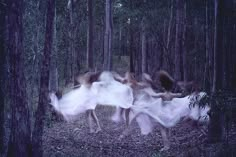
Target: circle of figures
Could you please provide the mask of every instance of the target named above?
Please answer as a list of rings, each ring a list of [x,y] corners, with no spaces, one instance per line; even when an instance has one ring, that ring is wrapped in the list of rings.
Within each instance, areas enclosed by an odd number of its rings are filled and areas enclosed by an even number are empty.
[[[167,137],[167,129],[172,127],[184,119],[190,119],[199,122],[207,123],[209,119],[208,113],[210,109],[210,106],[201,107],[197,104],[190,107],[191,100],[198,101],[207,94],[203,92],[194,92],[188,95],[184,95],[181,93],[172,93],[171,91],[175,81],[166,71],[159,71],[159,80],[164,90],[162,93],[157,93],[153,88],[153,81],[149,75],[145,73],[142,76],[142,82],[137,82],[131,73],[127,72],[123,78],[118,73],[105,71],[97,73],[91,71],[77,77],[77,82],[79,83],[79,87],[74,89],[58,98],[55,93],[50,93],[51,104],[57,112],[58,112],[63,116],[66,121],[73,121],[82,113],[87,112],[89,123],[90,132],[98,132],[102,130],[95,112],[96,105],[107,105],[116,107],[116,110],[114,114],[111,118],[113,121],[118,122],[124,117],[126,124],[126,128],[121,135],[120,138],[122,138],[128,134],[128,129],[133,120],[136,120],[140,128],[142,134],[147,135],[152,131],[153,125],[152,123],[155,122],[159,124],[164,146],[161,150],[166,150],[170,148],[170,143]],[[97,127],[96,131],[93,131],[91,119],[96,123]]]

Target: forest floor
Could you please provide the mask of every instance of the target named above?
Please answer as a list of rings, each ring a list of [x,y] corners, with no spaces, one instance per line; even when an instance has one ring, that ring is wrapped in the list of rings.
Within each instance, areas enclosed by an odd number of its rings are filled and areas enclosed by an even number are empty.
[[[154,128],[153,132],[145,136],[140,134],[140,130],[136,122],[133,122],[128,133],[130,134],[123,139],[119,140],[118,139],[125,127],[124,122],[116,123],[111,121],[111,116],[115,109],[108,107],[99,106],[96,110],[97,115],[101,125],[102,131],[96,134],[94,133],[89,133],[89,129],[86,121],[85,114],[80,117],[78,121],[71,123],[67,123],[63,121],[59,122],[52,122],[51,126],[45,128],[43,145],[44,147],[44,156],[48,157],[116,157],[123,156],[127,157],[131,156],[140,157],[192,157],[227,157],[233,157],[236,153],[236,125],[231,124],[228,133],[228,142],[213,144],[206,143],[206,135],[203,135],[200,130],[188,123],[181,123],[171,129],[171,135],[169,138],[171,142],[171,146],[170,150],[161,152],[159,150],[163,147],[160,132],[157,126]]]

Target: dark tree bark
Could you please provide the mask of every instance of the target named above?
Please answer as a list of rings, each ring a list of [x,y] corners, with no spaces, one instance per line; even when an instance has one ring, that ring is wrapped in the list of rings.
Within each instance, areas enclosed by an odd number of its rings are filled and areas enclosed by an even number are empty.
[[[147,52],[146,37],[147,39],[146,34],[146,19],[144,16],[141,23],[141,44],[142,48],[141,49],[142,59],[141,66],[142,64],[141,69],[142,67],[141,72],[143,73],[147,72]]]
[[[213,94],[217,96],[218,92],[223,89],[222,88],[222,80],[223,82],[222,75],[222,70],[223,56],[222,56],[224,51],[223,48],[223,41],[222,43],[223,35],[223,29],[222,31],[223,25],[223,16],[224,0],[215,0],[215,23],[214,42],[214,68],[213,85],[212,90]],[[209,132],[208,137],[209,141],[214,142],[218,142],[223,140],[224,138],[224,116],[222,111],[220,110],[219,105],[224,105],[222,104],[216,104],[219,102],[217,101],[216,100],[212,106],[211,110],[212,114],[211,119],[209,127]]]
[[[135,58],[134,53],[134,46],[135,48],[134,43],[134,35],[133,20],[134,19],[130,18],[129,29],[128,27],[129,31],[129,43],[128,47],[129,45],[129,49],[130,59],[129,57],[130,61],[130,65],[129,69],[131,73],[132,71],[134,74],[135,70],[135,63],[134,56]],[[133,2],[131,1],[129,1],[129,8],[132,12],[133,8]],[[125,43],[128,43],[128,39],[127,42]]]
[[[206,57],[205,61],[204,78],[204,88],[209,90],[210,86],[211,79],[210,70],[209,60],[210,58],[210,47],[209,30],[209,3],[208,1],[210,0],[206,0],[205,17],[205,57]]]
[[[184,26],[183,31],[182,43],[183,49],[183,77],[185,82],[189,81],[188,80],[188,72],[187,57],[187,43],[186,39],[187,33],[187,4],[186,0],[184,2],[184,13],[183,28]]]
[[[232,37],[232,43],[231,47],[232,45],[231,52],[231,64],[232,64],[234,65],[230,67],[232,67],[231,69],[231,73],[230,71],[231,75],[230,77],[231,79],[231,85],[230,85],[233,91],[236,92],[236,66],[235,62],[236,58],[236,53],[232,53],[235,51],[236,47],[235,40],[236,42],[236,18],[235,11],[232,17],[233,20],[231,21],[232,23],[232,32],[230,32],[232,36],[231,39]],[[236,4],[234,3],[235,4],[230,7],[236,8]],[[233,9],[232,10],[233,12]]]
[[[5,38],[4,40],[5,32],[5,26],[6,10],[6,6],[2,4],[0,4],[0,24],[1,22],[0,29],[0,53],[1,51],[0,56],[0,88],[1,86],[0,91],[0,157],[4,149],[4,145],[3,141],[4,135],[4,96],[5,78],[5,58],[6,60],[5,53]]]
[[[93,29],[94,25],[93,12],[93,0],[88,0],[88,7],[87,5],[88,11],[88,22],[87,39],[87,68],[89,69],[93,69],[93,55],[94,43],[93,39],[94,33],[94,27]]]
[[[134,35],[131,23],[130,22],[129,29],[130,39],[129,46],[130,60],[130,70],[129,68],[130,72],[135,72],[135,68],[134,63],[135,65],[134,58],[134,49],[133,51],[134,47],[133,48],[134,40]]]
[[[176,29],[175,46],[175,78],[176,80],[180,80],[182,79],[181,74],[181,59],[182,45],[182,41],[183,25],[183,16],[184,4],[184,0],[176,0]]]
[[[136,44],[135,49],[136,47],[135,52],[135,71],[136,69],[135,73],[137,76],[141,76],[140,75],[142,72],[142,57],[141,52],[142,54],[142,49],[141,49],[142,47],[140,46],[141,40],[141,33],[137,34],[137,36],[135,42],[136,43],[135,46]]]
[[[224,32],[223,31],[224,40],[223,44],[224,56],[223,66],[224,64],[223,71],[223,89],[231,90],[233,89],[232,86],[234,81],[232,79],[233,70],[232,65],[236,65],[233,56],[234,52],[233,45],[235,45],[234,35],[236,34],[232,32],[235,32],[234,28],[236,23],[235,21],[236,19],[236,15],[234,9],[235,8],[234,4],[234,0],[225,0],[224,9],[224,17],[223,22],[224,20],[223,28],[222,28]]]
[[[39,84],[39,79],[38,79],[40,76],[39,70],[40,62],[39,55],[40,57],[40,48],[39,50],[40,43],[39,45],[40,39],[40,33],[42,30],[41,24],[42,25],[44,26],[45,22],[44,14],[41,12],[46,12],[44,11],[43,10],[43,2],[39,0],[37,2],[37,7],[36,14],[35,18],[37,19],[36,24],[36,29],[35,27],[36,32],[34,36],[34,46],[33,48],[34,56],[32,68],[32,73],[36,73],[36,75],[33,75],[34,78],[32,83],[30,84],[36,84],[38,88]],[[31,94],[34,95],[34,88],[31,88]]]
[[[122,50],[122,44],[123,46],[122,40],[123,42],[122,37],[123,31],[122,30],[122,26],[120,23],[119,28],[119,44],[118,51],[119,59],[121,59],[122,54],[124,56],[125,55],[123,51]]]
[[[171,41],[173,32],[174,34],[173,30],[174,20],[173,21],[174,17],[174,0],[171,0],[170,5],[170,16],[168,24],[167,36],[166,47],[165,51],[166,61],[166,67],[168,71],[173,71],[172,68],[173,70],[173,65],[172,67],[173,61],[172,62],[173,58],[172,60],[173,53],[174,55],[172,48],[174,47],[170,45]]]
[[[222,65],[223,51],[224,53],[223,46],[223,41],[222,43],[223,35],[223,0],[215,0],[215,24],[214,41],[214,61],[213,78],[213,84],[212,89],[213,93],[218,91],[222,89]]]
[[[32,138],[32,144],[33,156],[37,156],[41,157],[43,155],[42,144],[42,138],[44,126],[46,115],[46,109],[48,104],[49,84],[49,68],[51,53],[52,49],[53,35],[53,26],[55,11],[55,0],[48,0],[47,12],[46,27],[45,41],[44,48],[44,53],[42,61],[41,74],[40,80],[39,99],[38,107],[36,113],[36,117]]]
[[[99,41],[101,51],[100,52],[101,63],[103,64],[104,62],[104,37],[105,31],[104,27],[101,27],[100,34],[100,43]],[[102,19],[101,23],[103,24],[104,23]]]
[[[170,17],[168,27],[167,41],[167,45],[166,43],[169,53],[170,51],[170,46],[171,36],[171,32],[172,28],[171,30],[173,23],[173,6],[174,0],[171,0],[170,13]]]
[[[104,44],[104,69],[107,70],[111,70],[112,66],[112,35],[113,31],[112,22],[112,0],[106,0],[105,15],[106,13],[105,18],[105,27]]]
[[[75,69],[75,65],[76,61],[74,44],[75,38],[74,39],[75,33],[74,16],[73,17],[74,9],[74,5],[75,1],[74,0],[70,0],[68,1],[69,17],[70,18],[69,21],[70,21],[69,26],[69,32],[68,30],[69,38],[69,43],[68,54],[66,60],[65,74],[66,82],[64,83],[68,84],[70,82],[74,82]]]
[[[7,0],[7,8],[8,14],[7,12],[8,20],[7,22],[8,26],[8,35],[7,48],[9,53],[10,75],[10,101],[12,113],[11,126],[11,132],[8,147],[8,157],[16,157],[20,155],[25,157],[30,156],[31,144],[30,137],[31,133],[30,129],[29,110],[28,105],[26,99],[26,84],[24,75],[23,70],[24,69],[23,64],[24,63],[23,58],[24,49],[23,48],[23,15],[22,17],[23,9],[23,0]]]
[[[71,6],[69,10],[70,14],[70,30],[69,34],[70,40],[70,48],[71,60],[69,61],[70,65],[70,69],[71,73],[70,79],[73,83],[74,82],[75,68],[75,47],[74,49],[75,45],[74,44],[75,39],[74,35],[75,37],[75,29],[74,18],[73,14],[74,10],[74,2],[75,1],[71,0]]]
[[[194,56],[194,71],[193,69],[194,74],[193,75],[195,80],[199,77],[198,75],[199,69],[199,65],[197,64],[198,48],[199,34],[200,36],[199,31],[199,26],[198,28],[199,24],[199,21],[197,17],[195,17],[194,20],[194,27],[195,25],[194,29],[194,33],[195,31],[194,36],[195,36],[194,39],[194,53],[195,51]]]
[[[53,43],[54,45],[51,57],[50,66],[50,73],[49,90],[52,91],[58,91],[58,74],[57,61],[58,56],[57,52],[58,54],[57,45],[57,28],[56,30],[57,25],[56,20],[57,22],[56,10],[56,6],[55,9],[55,14],[54,31],[54,37],[53,41],[54,41]]]

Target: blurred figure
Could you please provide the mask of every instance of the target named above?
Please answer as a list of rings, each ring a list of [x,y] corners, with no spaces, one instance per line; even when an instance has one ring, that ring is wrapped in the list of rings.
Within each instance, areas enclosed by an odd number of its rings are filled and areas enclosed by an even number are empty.
[[[106,105],[124,108],[131,108],[133,101],[133,94],[131,88],[115,80],[111,72],[106,71],[101,73],[88,72],[84,74],[77,77],[77,80],[80,85],[80,87],[73,90],[63,95],[61,99],[60,99],[53,93],[50,94],[51,103],[55,109],[57,111],[62,114],[64,118],[68,121],[74,120],[81,113],[87,112],[87,116],[90,129],[90,132],[94,132],[92,128],[92,119],[96,123],[98,128],[96,132],[100,131],[101,129],[98,119],[95,113],[95,109],[97,105]]]
[[[176,98],[183,97],[183,94],[181,93],[172,93],[172,89],[175,81],[166,71],[161,70],[159,73],[159,80],[162,87],[164,91],[163,93],[159,93],[152,96],[155,96],[157,98],[161,98],[163,102],[163,105],[167,105],[173,98]]]

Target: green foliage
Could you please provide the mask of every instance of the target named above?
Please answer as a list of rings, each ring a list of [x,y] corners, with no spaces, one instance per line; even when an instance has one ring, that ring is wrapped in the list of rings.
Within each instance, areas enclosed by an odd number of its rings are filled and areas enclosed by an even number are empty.
[[[190,98],[190,102],[189,107],[191,108],[196,106],[196,104],[199,108],[203,108],[209,105],[210,103],[210,97],[206,94],[202,95],[198,94],[193,94],[195,95],[191,95]]]

